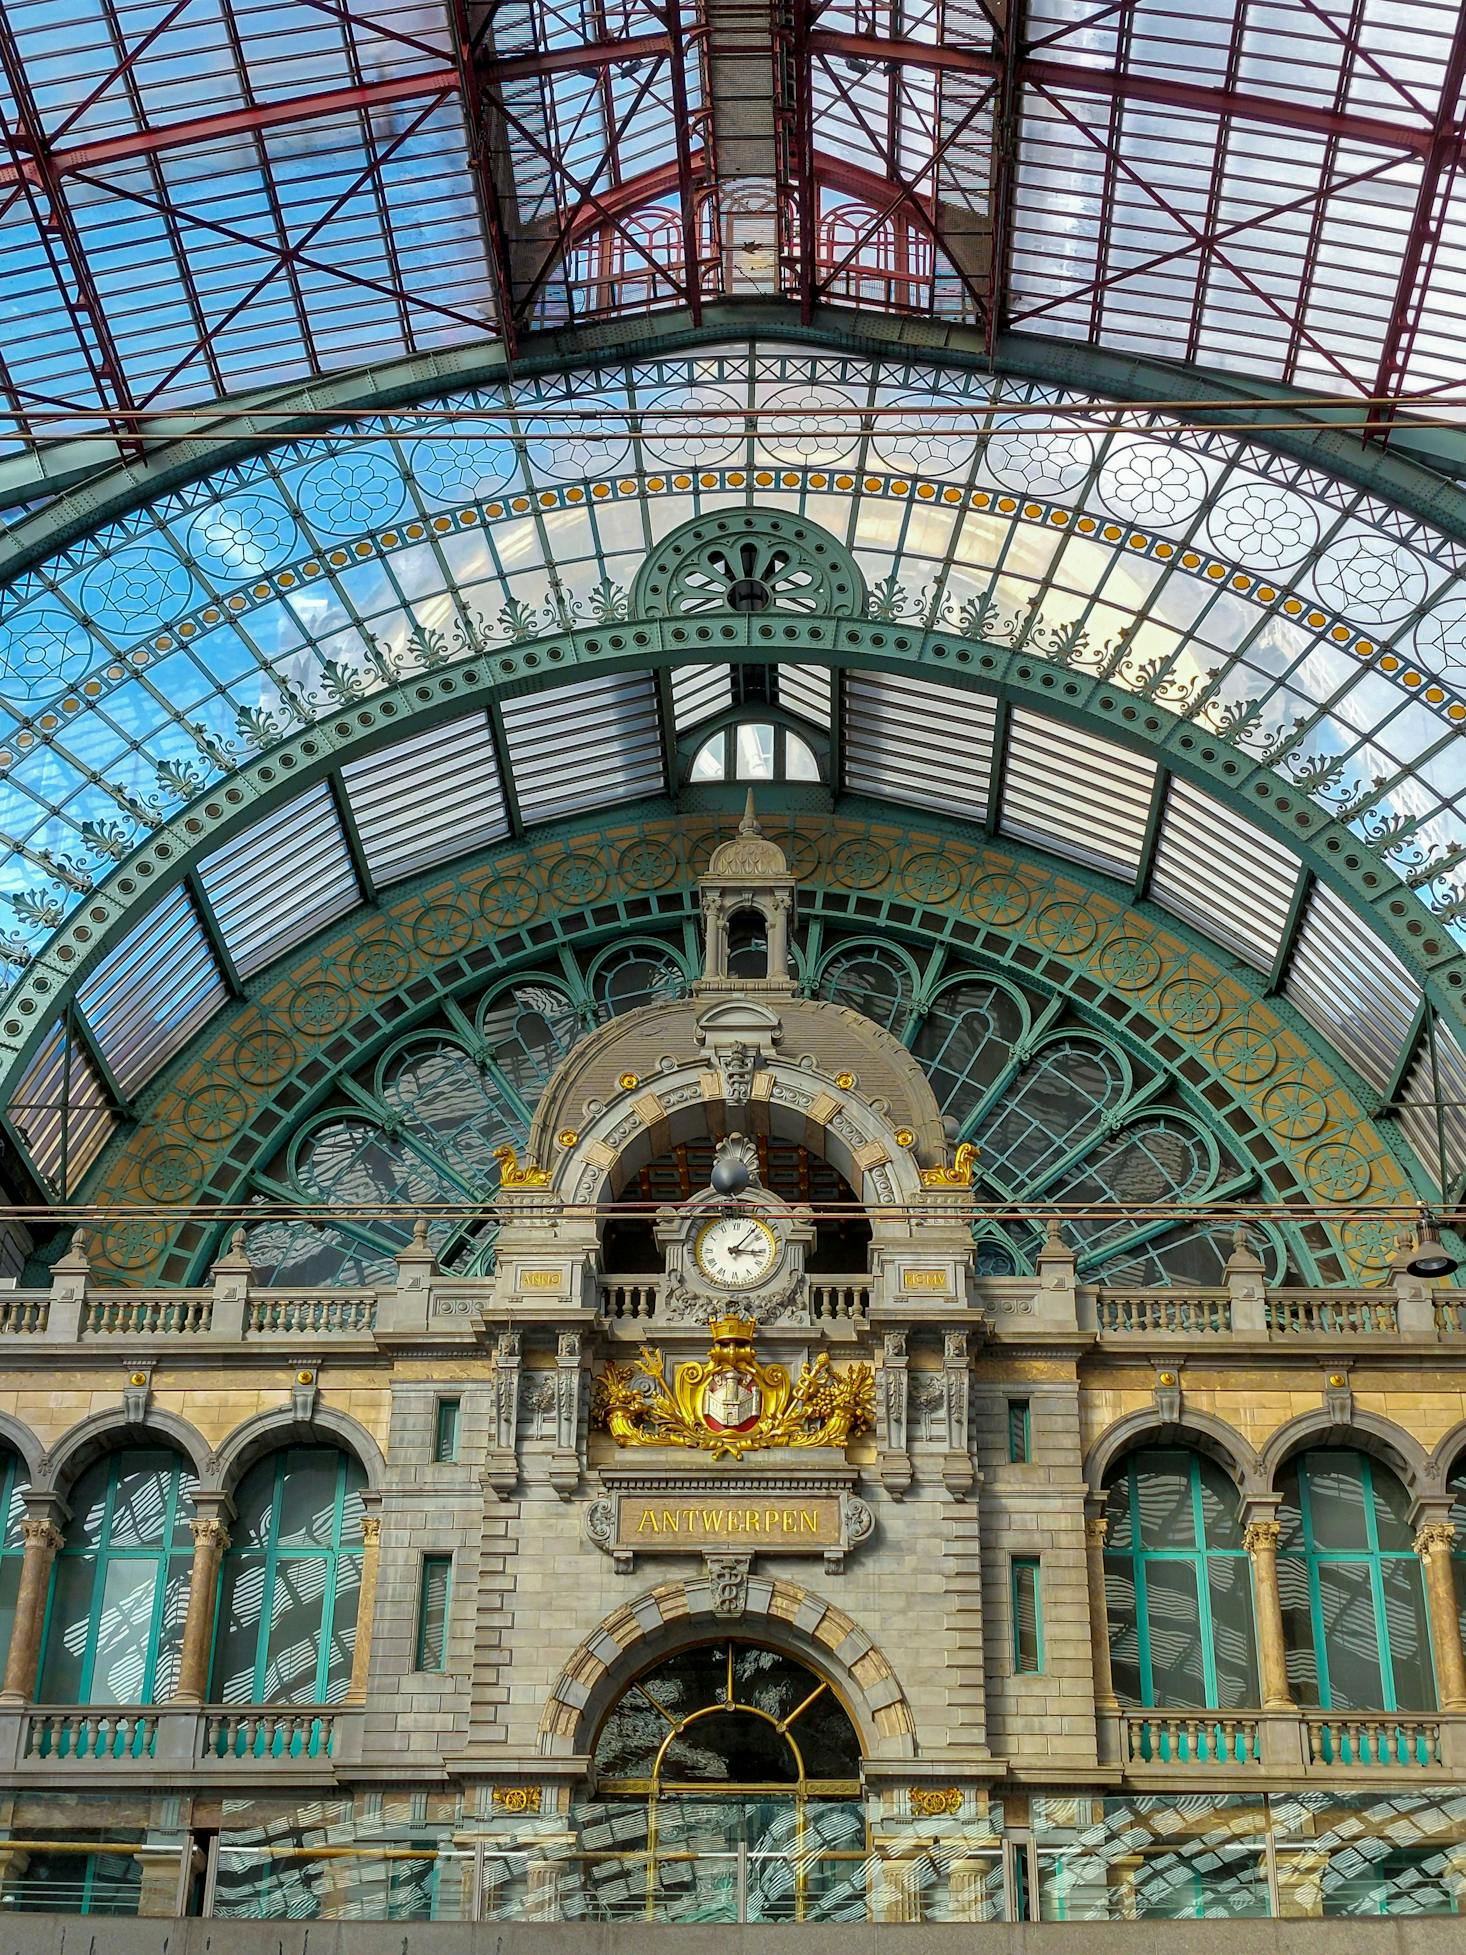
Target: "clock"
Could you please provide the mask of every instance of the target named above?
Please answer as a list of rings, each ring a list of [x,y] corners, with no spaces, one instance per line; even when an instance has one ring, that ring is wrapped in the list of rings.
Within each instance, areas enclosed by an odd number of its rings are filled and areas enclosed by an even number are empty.
[[[771,1227],[746,1209],[721,1215],[704,1223],[697,1233],[692,1247],[696,1267],[708,1282],[723,1288],[744,1290],[756,1286],[769,1276],[779,1256],[779,1243]]]

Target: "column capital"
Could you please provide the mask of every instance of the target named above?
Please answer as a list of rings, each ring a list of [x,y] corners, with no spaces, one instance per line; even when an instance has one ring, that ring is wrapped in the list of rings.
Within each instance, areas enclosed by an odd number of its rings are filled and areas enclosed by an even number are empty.
[[[195,1551],[214,1550],[221,1553],[230,1546],[231,1540],[224,1517],[216,1513],[195,1515],[190,1524]]]
[[[19,1532],[26,1551],[34,1549],[57,1553],[64,1544],[64,1534],[55,1521],[48,1517],[27,1517],[20,1522]]]
[[[1107,1513],[1101,1512],[1095,1513],[1087,1512],[1084,1521],[1086,1547],[1101,1548],[1107,1543],[1109,1527],[1109,1518]]]
[[[1247,1521],[1244,1527],[1243,1537],[1246,1550],[1251,1555],[1271,1550],[1275,1554],[1281,1539],[1281,1523],[1274,1517],[1269,1516]]]

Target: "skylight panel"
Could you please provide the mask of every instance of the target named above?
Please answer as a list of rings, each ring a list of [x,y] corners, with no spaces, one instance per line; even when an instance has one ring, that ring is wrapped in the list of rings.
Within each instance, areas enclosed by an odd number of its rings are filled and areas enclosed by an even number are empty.
[[[989,796],[996,703],[992,697],[901,675],[854,670],[845,676],[843,720],[845,785],[853,791],[878,795],[974,821],[984,820]]]
[[[1168,790],[1149,889],[1154,900],[1259,968],[1270,969],[1279,948],[1302,871],[1296,856],[1223,804],[1184,781],[1172,780]]]
[[[348,764],[342,771],[350,811],[372,878],[380,887],[503,838],[509,827],[489,716],[479,713],[413,735],[363,759]]]
[[[1026,710],[1017,710],[1011,718],[1003,787],[1000,824],[1003,833],[1123,878],[1133,878],[1140,864],[1156,777],[1155,765],[1134,752],[1075,727]]]
[[[247,977],[353,908],[362,899],[344,835],[329,788],[322,782],[259,822],[201,863],[199,875],[229,955],[241,975]]]
[[[671,676],[675,728],[680,733],[729,707],[733,704],[732,669],[726,665],[695,665],[675,668]]]
[[[109,1107],[103,1082],[83,1047],[68,1038],[62,1022],[57,1021],[33,1059],[10,1102],[8,1112],[38,1172],[56,1193],[68,1197],[117,1127],[118,1120]]]
[[[1399,959],[1340,897],[1320,882],[1313,888],[1284,986],[1285,995],[1374,1088],[1385,1090],[1393,1076],[1421,1003],[1421,992]]]
[[[825,730],[829,729],[832,707],[832,675],[828,667],[811,664],[781,664],[777,668],[777,692],[780,705]]]
[[[1441,1194],[1441,1143],[1444,1139],[1446,1183],[1452,1187],[1466,1168],[1466,1052],[1454,1034],[1437,1019],[1431,1031],[1435,1046],[1434,1069],[1429,1039],[1425,1040],[1408,1074],[1399,1102],[1399,1126]],[[1441,1104],[1439,1125],[1437,1119],[1437,1096]]]
[[[648,674],[636,673],[607,677],[506,701],[501,709],[515,794],[525,824],[550,821],[616,802],[665,793],[666,780],[662,738],[654,682]]]
[[[169,1060],[227,997],[228,990],[193,903],[183,889],[171,892],[146,920],[107,955],[79,989],[78,1002],[103,1057],[122,1091],[131,1094]]]

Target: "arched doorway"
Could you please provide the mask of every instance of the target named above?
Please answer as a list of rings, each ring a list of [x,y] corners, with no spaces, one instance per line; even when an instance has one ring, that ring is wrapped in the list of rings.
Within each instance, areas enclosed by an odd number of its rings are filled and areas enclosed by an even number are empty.
[[[607,1713],[594,1750],[595,1823],[583,1830],[582,1853],[584,1912],[596,1918],[638,1917],[690,1923],[865,1920],[866,1834],[860,1784],[861,1748],[855,1725],[829,1682],[784,1653],[750,1642],[724,1639],[683,1648],[635,1678]],[[599,1856],[589,1849],[592,1830],[615,1849]]]

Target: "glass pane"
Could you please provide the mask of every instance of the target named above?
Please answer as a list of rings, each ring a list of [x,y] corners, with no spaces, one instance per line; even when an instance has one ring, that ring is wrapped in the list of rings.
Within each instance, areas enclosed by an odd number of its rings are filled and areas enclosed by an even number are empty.
[[[1119,1061],[1108,1050],[1073,1039],[1048,1048],[1034,1063],[1019,1074],[1015,1087],[979,1131],[984,1167],[998,1174],[1017,1193],[1046,1174],[1053,1165],[1099,1126],[1106,1112],[1120,1101],[1125,1084]]]
[[[1379,1631],[1368,1564],[1354,1562],[1319,1562],[1317,1569],[1319,1605],[1329,1689],[1330,1709],[1378,1709],[1383,1705]]]
[[[770,781],[774,774],[774,728],[767,724],[743,724],[736,729],[736,778],[741,781]]]
[[[1199,1478],[1204,1544],[1209,1549],[1242,1552],[1244,1545],[1238,1490],[1222,1467],[1204,1456],[1194,1455]]]
[[[1373,1515],[1379,1548],[1413,1553],[1413,1532],[1409,1518],[1410,1500],[1407,1490],[1395,1474],[1381,1462],[1372,1459],[1369,1463],[1373,1495]]]
[[[835,1780],[859,1778],[861,1750],[858,1736],[848,1716],[832,1691],[827,1689],[795,1720],[790,1729],[804,1762],[806,1776],[813,1779]]]
[[[1012,1047],[1022,1035],[1023,1015],[1016,1000],[1006,991],[993,984],[966,982],[941,992],[923,1022],[913,1045],[943,1112],[963,1122],[1007,1064]]]
[[[211,1696],[215,1703],[233,1704],[255,1702],[255,1678],[266,1577],[266,1562],[263,1555],[229,1550],[224,1557],[221,1598],[216,1635]]]
[[[277,1539],[281,1546],[330,1545],[334,1541],[337,1519],[340,1455],[329,1448],[302,1448],[288,1450],[281,1464]]]
[[[361,1583],[361,1558],[359,1554],[342,1553],[337,1560],[332,1630],[327,1655],[327,1667],[322,1702],[341,1703],[349,1686],[355,1645]]]
[[[1169,1707],[1203,1706],[1207,1701],[1200,1604],[1195,1563],[1151,1558],[1145,1562],[1146,1614],[1154,1703]]]
[[[1288,1681],[1291,1693],[1298,1704],[1306,1708],[1318,1706],[1321,1700],[1307,1564],[1301,1557],[1279,1555],[1278,1576]]]
[[[1255,1707],[1259,1702],[1250,1566],[1245,1554],[1213,1557],[1208,1563],[1217,1705],[1226,1709]]]
[[[109,1561],[105,1568],[89,1697],[90,1703],[137,1704],[145,1701],[148,1659],[153,1643],[153,1616],[161,1565],[154,1557]]]
[[[772,1723],[747,1711],[713,1711],[691,1722],[674,1737],[663,1757],[659,1775],[668,1782],[700,1780],[747,1784],[794,1783],[799,1775],[793,1750]]]
[[[1192,1548],[1197,1546],[1192,1497],[1192,1455],[1186,1451],[1154,1449],[1137,1456],[1134,1463],[1141,1547],[1145,1549]]]
[[[27,1484],[22,1463],[17,1456],[0,1451],[0,1551],[22,1549],[20,1529],[25,1516],[24,1496]]]
[[[277,1562],[269,1595],[269,1618],[260,1701],[273,1704],[313,1703],[319,1700],[317,1683],[322,1619],[327,1594],[330,1560],[325,1554],[294,1556]]]
[[[10,1645],[21,1565],[21,1556],[11,1553],[0,1554],[0,1667],[3,1664]]]
[[[116,1488],[109,1534],[111,1547],[163,1546],[168,1518],[169,1491],[179,1465],[174,1455],[157,1451],[132,1451],[116,1457]]]
[[[573,1006],[564,991],[554,985],[535,980],[517,982],[511,991],[498,995],[483,1014],[481,1028],[494,1063],[528,1106],[533,1107],[556,1065],[574,1043],[580,1030]]]
[[[1310,1454],[1300,1463],[1307,1496],[1313,1546],[1319,1550],[1363,1550],[1369,1547],[1365,1509],[1364,1462],[1361,1456],[1345,1451]]]
[[[1130,1557],[1106,1555],[1105,1560],[1105,1583],[1113,1688],[1123,1704],[1141,1704],[1145,1702],[1141,1664],[1134,1565]]]
[[[852,948],[838,952],[829,959],[819,979],[819,997],[850,1006],[890,1030],[908,1014],[912,996],[912,979],[903,959],[878,949]]]
[[[1414,1555],[1381,1558],[1381,1576],[1396,1707],[1412,1711],[1433,1711],[1436,1702],[1421,1565]]]
[[[54,1566],[44,1657],[38,1693],[42,1702],[64,1706],[81,1703],[84,1665],[98,1561],[94,1555],[62,1553]]]
[[[1020,1559],[1013,1564],[1013,1614],[1015,1670],[1020,1673],[1033,1673],[1039,1670],[1042,1662],[1040,1600],[1038,1563]]]
[[[723,780],[725,773],[724,755],[726,735],[720,733],[713,736],[700,748],[693,761],[689,779],[696,784]]]
[[[806,743],[796,735],[785,732],[785,772],[788,779],[796,781],[817,781],[819,777],[818,767],[812,752]]]

